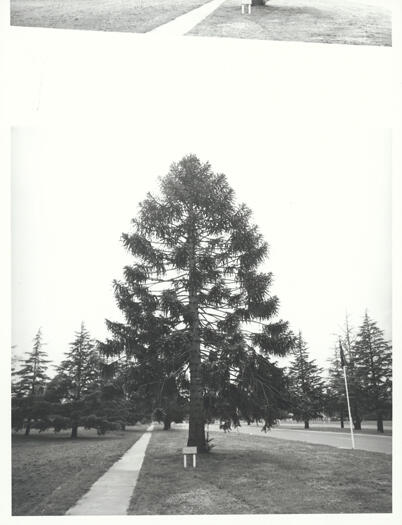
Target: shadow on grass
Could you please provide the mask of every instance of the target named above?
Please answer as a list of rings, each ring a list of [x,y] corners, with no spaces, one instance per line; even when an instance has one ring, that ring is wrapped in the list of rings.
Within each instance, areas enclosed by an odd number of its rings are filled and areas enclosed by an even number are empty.
[[[278,16],[310,16],[316,18],[322,18],[330,16],[329,12],[323,9],[307,6],[300,7],[294,6],[274,6],[269,4],[269,2],[264,6],[253,6],[252,9],[258,11],[264,11],[264,13],[277,15]]]

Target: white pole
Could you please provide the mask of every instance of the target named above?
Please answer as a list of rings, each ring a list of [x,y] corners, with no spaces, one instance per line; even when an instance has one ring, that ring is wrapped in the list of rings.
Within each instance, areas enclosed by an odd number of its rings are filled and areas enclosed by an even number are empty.
[[[184,461],[184,468],[188,467],[187,466],[187,459],[186,454],[183,455]]]
[[[350,404],[349,397],[347,381],[346,374],[346,366],[343,366],[344,377],[346,394],[347,400],[349,418],[349,422],[351,437],[352,445],[352,449],[356,448],[355,447],[353,431],[353,421],[352,423]]]

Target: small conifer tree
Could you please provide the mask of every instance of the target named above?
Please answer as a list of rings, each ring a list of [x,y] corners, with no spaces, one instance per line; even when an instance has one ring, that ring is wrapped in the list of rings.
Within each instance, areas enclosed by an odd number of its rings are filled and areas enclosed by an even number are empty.
[[[289,377],[291,397],[293,401],[293,409],[294,417],[298,420],[304,421],[305,429],[309,429],[309,420],[318,417],[322,417],[323,405],[323,393],[324,383],[322,377],[322,369],[317,366],[314,359],[310,361],[306,342],[303,339],[300,331],[293,352],[293,359],[289,367]]]
[[[76,332],[74,340],[70,344],[70,350],[65,353],[65,358],[57,368],[58,375],[53,382],[58,388],[59,396],[63,401],[68,402],[71,410],[72,430],[71,437],[76,439],[83,404],[82,402],[87,395],[91,393],[99,387],[100,374],[99,365],[99,357],[89,333],[85,327],[83,322],[79,332]]]
[[[44,395],[47,383],[49,379],[46,372],[50,361],[47,358],[47,353],[42,349],[44,345],[43,340],[42,331],[40,327],[33,340],[33,348],[31,352],[25,352],[29,356],[23,360],[21,368],[12,372],[15,379],[12,385],[13,407],[15,415],[19,414],[19,421],[25,425],[25,434],[29,435],[31,428],[32,417],[35,403],[39,399]]]
[[[370,317],[366,312],[355,341],[354,348],[354,361],[356,372],[356,376],[365,399],[366,409],[369,412],[374,413],[377,420],[377,430],[382,433],[384,432],[383,421],[385,413],[390,413],[392,405],[392,349],[391,345],[384,337],[384,333]]]

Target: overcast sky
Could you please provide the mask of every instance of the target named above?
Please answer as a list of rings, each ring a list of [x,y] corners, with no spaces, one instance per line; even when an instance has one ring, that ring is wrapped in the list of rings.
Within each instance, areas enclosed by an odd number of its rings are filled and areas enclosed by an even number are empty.
[[[256,130],[226,128],[222,125],[199,130],[195,121],[180,129],[162,125],[99,129],[81,128],[57,129],[15,128],[12,137],[12,167],[13,315],[12,342],[18,355],[31,350],[34,334],[41,327],[49,356],[57,365],[83,320],[94,338],[101,339],[107,335],[104,318],[121,319],[112,293],[112,279],[121,277],[123,266],[130,261],[120,242],[121,233],[130,231],[130,223],[147,191],[156,191],[158,177],[167,173],[171,163],[190,153],[196,153],[202,161],[210,161],[214,171],[225,173],[239,200],[253,209],[254,219],[270,246],[270,256],[264,266],[275,278],[272,290],[280,299],[280,317],[289,321],[293,331],[301,330],[313,356],[321,366],[326,366],[347,311],[354,326],[360,324],[365,308],[391,339],[391,135],[386,131],[353,129],[332,131],[293,129],[267,131],[263,126]]]

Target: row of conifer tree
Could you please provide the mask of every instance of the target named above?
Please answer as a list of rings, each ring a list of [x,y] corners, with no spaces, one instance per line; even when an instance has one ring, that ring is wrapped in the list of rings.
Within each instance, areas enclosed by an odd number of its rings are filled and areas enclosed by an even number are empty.
[[[82,323],[62,361],[56,368],[56,373],[51,380],[47,374],[50,362],[45,351],[41,328],[33,339],[33,347],[24,360],[14,361],[12,375],[12,424],[15,431],[24,430],[28,435],[32,427],[41,431],[52,428],[56,431],[71,429],[71,437],[77,437],[78,427],[96,428],[99,434],[114,429],[124,429],[126,425],[157,420],[164,423],[164,428],[169,429],[172,422],[181,422],[187,417],[189,391],[184,382],[180,384],[176,377],[158,377],[158,373],[154,374],[154,382],[148,381],[154,372],[125,358],[111,363],[102,355],[99,347]],[[247,407],[243,412],[241,403],[235,408],[236,384],[227,385],[233,398],[215,406],[211,413],[211,387],[206,387],[205,413],[209,420],[219,420],[224,429],[240,424],[263,421],[265,428],[279,419],[288,418],[303,422],[308,429],[310,420],[326,418],[337,419],[343,428],[348,413],[346,401],[343,369],[341,365],[340,348],[344,351],[354,430],[360,430],[363,419],[377,420],[377,431],[384,432],[383,420],[392,418],[392,350],[382,331],[366,312],[361,325],[356,332],[346,319],[343,332],[334,346],[334,353],[326,370],[319,367],[314,359],[310,359],[307,345],[300,331],[296,339],[289,365],[283,368],[282,381],[273,381],[272,388],[279,387],[278,405],[270,407],[272,415],[271,421],[265,419],[265,402],[261,399],[261,407]]]

